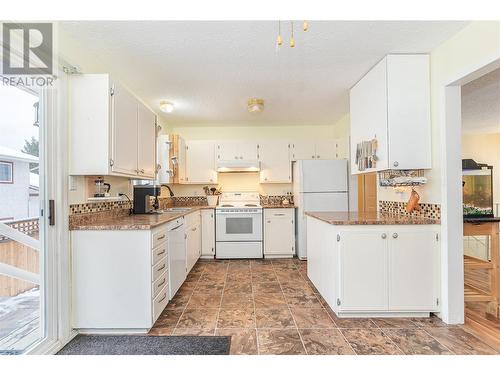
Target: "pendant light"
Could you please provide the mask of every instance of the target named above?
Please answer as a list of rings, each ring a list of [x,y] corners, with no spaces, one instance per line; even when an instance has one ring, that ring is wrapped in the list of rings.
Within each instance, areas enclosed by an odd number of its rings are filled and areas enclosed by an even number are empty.
[[[280,46],[282,45],[283,40],[281,34],[281,21],[278,21],[278,30],[277,45]]]

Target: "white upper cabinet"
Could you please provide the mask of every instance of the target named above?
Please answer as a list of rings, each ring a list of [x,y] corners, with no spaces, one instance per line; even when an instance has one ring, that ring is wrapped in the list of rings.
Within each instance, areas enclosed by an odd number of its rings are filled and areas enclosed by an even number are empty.
[[[72,76],[69,83],[70,113],[70,175],[112,175],[136,178],[154,178],[155,164],[155,148],[156,140],[155,115],[126,90],[121,86],[113,82],[107,74],[83,74]]]
[[[250,141],[225,141],[217,143],[217,160],[222,161],[230,161],[239,160],[256,161],[258,158],[257,142],[249,140]]]
[[[322,140],[296,140],[291,143],[291,147],[290,156],[292,161],[302,160],[319,159],[335,159],[339,158],[337,155],[337,144],[336,139],[324,139]]]
[[[431,168],[431,141],[429,55],[388,55],[363,77],[350,91],[351,139],[350,147],[351,161],[351,169],[353,174],[364,173],[389,169],[426,169]],[[367,166],[359,168],[356,160],[357,144],[376,139],[377,146],[375,166]]]
[[[202,141],[197,140],[193,141],[186,141],[186,163],[185,182],[192,184],[217,184],[217,176],[215,156],[215,142],[211,141]]]
[[[293,142],[291,148],[291,159],[294,161],[298,160],[302,160],[315,159],[316,155],[316,149],[314,140],[297,140]]]
[[[129,175],[134,175],[139,174],[137,160],[138,153],[137,124],[137,100],[123,88],[115,83],[113,90],[113,126],[112,161],[113,159],[112,171],[118,173]]]
[[[317,140],[316,143],[316,159],[336,159],[336,140],[334,139],[325,139],[323,140]]]
[[[138,166],[139,174],[149,178],[154,179],[155,175],[155,151],[156,143],[155,145],[156,133],[156,116],[146,107],[139,102],[138,109],[138,123],[137,128],[138,136],[137,134],[138,144]]]
[[[258,144],[259,158],[261,164],[260,177],[260,183],[288,183],[292,181],[291,173],[290,144],[288,141],[277,140],[263,141]]]

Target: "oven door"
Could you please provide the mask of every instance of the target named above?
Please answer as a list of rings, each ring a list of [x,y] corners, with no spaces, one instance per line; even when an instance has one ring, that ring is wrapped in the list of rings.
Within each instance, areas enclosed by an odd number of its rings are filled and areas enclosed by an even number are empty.
[[[262,241],[262,213],[247,213],[225,212],[216,212],[216,241]]]

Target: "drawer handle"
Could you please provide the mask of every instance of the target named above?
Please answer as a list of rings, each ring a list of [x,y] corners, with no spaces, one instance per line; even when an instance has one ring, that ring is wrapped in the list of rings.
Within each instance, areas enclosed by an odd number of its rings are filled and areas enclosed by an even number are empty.
[[[285,216],[285,214],[281,213],[276,213],[278,214],[274,214],[274,216]]]
[[[156,270],[158,271],[162,271],[164,268],[165,270],[166,264],[164,263],[161,267]]]
[[[398,238],[398,234],[397,233],[393,233],[392,237],[395,239]]]
[[[157,237],[157,241],[158,240],[164,239],[166,235],[165,234],[161,235],[163,236]]]
[[[165,284],[166,280],[166,279],[165,277],[159,285],[158,283],[158,288],[159,288],[163,285]]]
[[[161,252],[157,253],[157,255],[161,255],[165,254],[166,250],[162,250]]]
[[[157,303],[160,303],[166,299],[166,292],[163,297],[159,300],[158,301]]]

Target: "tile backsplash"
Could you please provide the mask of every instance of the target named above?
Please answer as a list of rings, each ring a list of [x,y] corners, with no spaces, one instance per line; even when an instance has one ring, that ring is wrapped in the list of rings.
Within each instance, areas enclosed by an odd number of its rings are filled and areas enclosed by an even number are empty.
[[[440,219],[441,215],[440,204],[424,203],[419,203],[419,209],[409,213],[406,210],[406,202],[388,201],[379,201],[379,209],[381,212],[385,212],[403,215],[407,215],[415,217],[423,217],[436,219]]]

